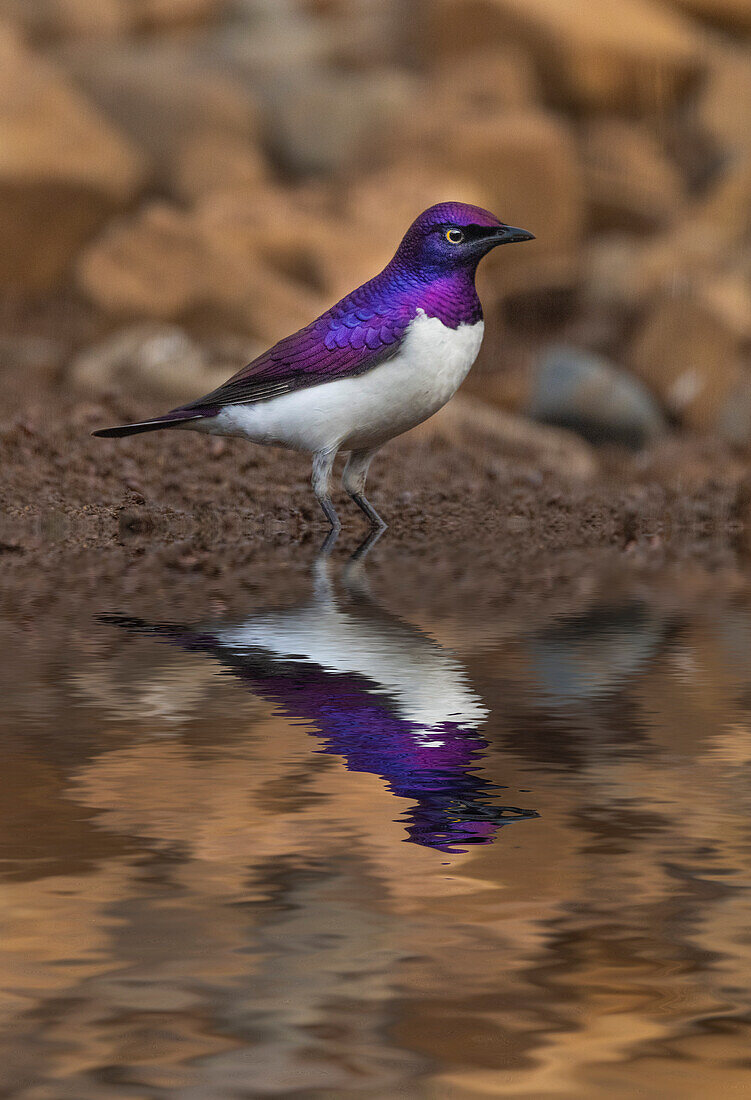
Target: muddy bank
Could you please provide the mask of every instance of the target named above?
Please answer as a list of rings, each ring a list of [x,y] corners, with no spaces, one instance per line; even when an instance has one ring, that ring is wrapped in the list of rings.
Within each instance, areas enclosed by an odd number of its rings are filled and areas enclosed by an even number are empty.
[[[142,416],[154,407],[122,399],[86,405],[52,395],[0,426],[0,458],[3,474],[0,490],[0,538],[7,555],[70,546],[191,541],[198,555],[219,545],[318,544],[327,530],[309,487],[309,463],[306,456],[178,432],[113,441],[91,438],[91,428]],[[374,462],[370,484],[374,502],[391,524],[385,543],[424,549],[427,545],[473,548],[511,561],[562,548],[611,547],[627,551],[640,546],[743,545],[749,491],[743,464],[717,442],[675,437],[637,455],[617,450],[600,453],[600,474],[584,482],[541,471],[534,461],[409,435],[391,443]],[[351,548],[367,533],[361,517],[340,491],[335,498],[344,522],[343,549]]]

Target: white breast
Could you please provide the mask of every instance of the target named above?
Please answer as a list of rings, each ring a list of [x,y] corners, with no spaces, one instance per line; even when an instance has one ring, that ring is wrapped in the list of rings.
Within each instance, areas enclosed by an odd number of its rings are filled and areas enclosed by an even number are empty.
[[[332,449],[352,450],[375,447],[419,424],[438,410],[453,396],[477,357],[484,330],[483,321],[453,329],[420,311],[408,328],[399,351],[393,358],[358,377],[343,379],[303,389],[272,400],[251,405],[229,405],[210,421],[197,422],[196,429],[224,435],[239,435],[258,443],[275,444],[310,452]]]

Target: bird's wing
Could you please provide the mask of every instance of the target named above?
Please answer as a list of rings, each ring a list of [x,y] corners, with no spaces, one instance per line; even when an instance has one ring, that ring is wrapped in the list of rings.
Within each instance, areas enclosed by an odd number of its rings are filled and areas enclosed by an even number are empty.
[[[217,389],[183,408],[201,410],[219,408],[230,404],[253,403],[277,397],[295,390],[364,373],[396,354],[415,310],[404,304],[397,308],[370,301],[368,295],[354,292],[305,328],[282,340],[237,373]]]

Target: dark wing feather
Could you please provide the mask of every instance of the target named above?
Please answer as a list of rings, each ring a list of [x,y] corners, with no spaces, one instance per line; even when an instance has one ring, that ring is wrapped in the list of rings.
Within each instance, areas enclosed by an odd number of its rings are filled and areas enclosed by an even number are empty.
[[[231,404],[266,401],[298,389],[357,375],[369,370],[396,354],[409,322],[415,316],[415,309],[407,302],[375,300],[372,285],[367,284],[350,295],[305,328],[282,340],[241,370],[215,391],[182,408],[189,409],[215,409]]]

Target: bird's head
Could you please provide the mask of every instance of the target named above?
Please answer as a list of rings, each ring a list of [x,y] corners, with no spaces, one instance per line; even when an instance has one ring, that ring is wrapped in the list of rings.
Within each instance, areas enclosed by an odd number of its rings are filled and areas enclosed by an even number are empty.
[[[494,248],[502,244],[533,240],[534,236],[530,232],[504,224],[491,213],[479,207],[457,202],[444,202],[428,208],[409,227],[395,255],[394,262],[417,273],[424,272],[443,274],[462,267],[474,270],[481,258]]]

